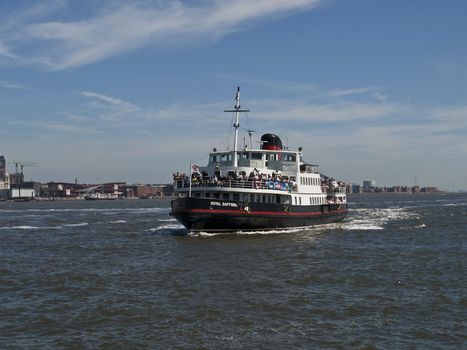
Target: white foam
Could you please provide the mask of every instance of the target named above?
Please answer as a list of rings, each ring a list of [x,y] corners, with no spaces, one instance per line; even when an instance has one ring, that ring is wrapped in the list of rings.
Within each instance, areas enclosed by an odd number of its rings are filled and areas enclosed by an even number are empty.
[[[178,230],[184,228],[184,226],[180,224],[166,224],[158,227],[149,229],[148,231],[153,232],[155,232],[163,230]]]
[[[341,227],[345,230],[381,230],[385,229],[381,226],[369,224],[346,224],[348,225],[344,225]]]
[[[110,223],[115,224],[127,223],[127,221],[123,220],[117,220],[115,221],[110,221]]]
[[[227,235],[266,235],[277,234],[296,233],[306,231],[314,230],[319,231],[325,229],[334,228],[340,224],[327,224],[325,225],[320,225],[301,227],[285,228],[281,229],[261,230],[239,231],[231,231],[215,232],[195,231],[191,231],[187,234],[192,237],[207,237]],[[329,225],[333,225],[332,227]]]
[[[78,227],[87,226],[90,224],[86,222],[82,222],[84,223],[69,224],[65,224],[62,226],[67,227]]]
[[[158,221],[163,222],[176,222],[177,220],[173,218],[168,218],[170,219],[158,219]]]
[[[32,226],[24,225],[21,225],[17,226],[13,226],[1,227],[0,230],[15,230],[13,229],[22,230],[33,230],[52,229],[61,229],[62,227],[63,226],[52,227],[48,227]]]
[[[22,225],[21,226],[17,226],[5,227],[0,228],[0,229],[4,230],[13,229],[30,230],[34,230],[41,229],[41,227],[32,226]]]
[[[384,230],[384,226],[390,222],[403,221],[410,219],[418,218],[420,216],[409,207],[391,207],[389,208],[360,208],[351,210],[349,215],[342,225],[342,229],[347,230]]]

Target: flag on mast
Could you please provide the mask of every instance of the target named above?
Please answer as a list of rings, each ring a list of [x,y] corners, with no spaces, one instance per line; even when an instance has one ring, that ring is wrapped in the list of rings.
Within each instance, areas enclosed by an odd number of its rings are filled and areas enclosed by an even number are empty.
[[[199,173],[199,167],[197,165],[193,164],[192,163],[191,168],[192,173]]]

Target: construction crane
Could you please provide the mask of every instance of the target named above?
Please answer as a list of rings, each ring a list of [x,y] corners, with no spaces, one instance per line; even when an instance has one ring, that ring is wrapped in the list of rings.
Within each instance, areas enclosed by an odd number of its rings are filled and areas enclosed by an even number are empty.
[[[15,173],[17,174],[20,173],[21,183],[24,179],[23,171],[24,167],[35,167],[37,163],[35,162],[14,161],[13,161],[12,161],[9,163],[15,165]],[[17,170],[21,169],[20,170],[20,171]]]

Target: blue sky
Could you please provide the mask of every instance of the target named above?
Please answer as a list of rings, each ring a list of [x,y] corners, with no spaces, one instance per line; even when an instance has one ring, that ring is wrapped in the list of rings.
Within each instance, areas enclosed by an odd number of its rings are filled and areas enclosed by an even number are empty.
[[[321,171],[352,183],[374,178],[379,185],[412,184],[416,176],[419,184],[447,189],[467,188],[467,29],[465,1],[404,0],[228,0],[169,1],[165,0],[113,1],[23,1],[3,0],[0,5],[0,151],[8,160],[35,161],[38,167],[27,168],[26,177],[41,180],[93,182],[119,180],[148,183],[170,181],[171,172],[188,168],[189,160],[197,160],[202,166],[211,147],[227,147],[232,117],[221,111],[233,105],[233,94],[238,84],[242,90],[242,106],[253,110],[241,120],[242,127],[257,130],[257,138],[264,132],[278,133],[291,149],[303,145],[308,162],[319,163]]]

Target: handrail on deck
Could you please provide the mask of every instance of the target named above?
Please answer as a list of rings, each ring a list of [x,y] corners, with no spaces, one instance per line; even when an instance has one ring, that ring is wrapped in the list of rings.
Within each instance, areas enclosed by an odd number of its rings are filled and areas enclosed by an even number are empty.
[[[286,191],[290,191],[296,188],[296,184],[289,182],[266,180],[216,180],[218,181],[210,180],[203,180],[199,181],[192,181],[191,188],[208,187],[234,188],[255,189],[265,189]],[[175,180],[174,183],[175,188],[189,188],[190,184],[188,179],[183,180]]]

